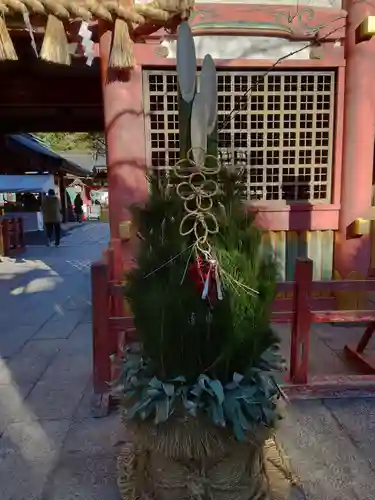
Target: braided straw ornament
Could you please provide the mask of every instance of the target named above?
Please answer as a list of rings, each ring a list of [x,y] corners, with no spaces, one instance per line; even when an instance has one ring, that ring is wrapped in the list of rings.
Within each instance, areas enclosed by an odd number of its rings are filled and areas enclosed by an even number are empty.
[[[189,150],[186,158],[179,160],[173,168],[173,171],[176,177],[181,180],[176,187],[176,191],[178,195],[184,202],[185,215],[182,220],[180,226],[180,232],[181,236],[194,235],[196,250],[201,254],[209,258],[211,253],[211,247],[208,240],[209,236],[219,233],[219,228],[217,220],[211,209],[213,208],[213,199],[219,191],[219,187],[215,177],[219,172],[221,167],[218,160],[215,156],[207,154],[202,148],[196,147]]]
[[[0,0],[0,60],[17,60],[17,56],[5,22],[27,15],[31,17],[35,15],[48,17],[44,45],[50,47],[41,51],[40,55],[42,59],[60,64],[70,64],[70,57],[65,56],[68,52],[64,23],[74,20],[92,21],[101,20],[114,24],[119,21],[127,24],[129,35],[126,42],[122,44],[128,52],[128,56],[123,58],[123,64],[118,57],[115,67],[119,69],[126,69],[132,66],[132,42],[130,36],[135,27],[144,24],[157,25],[161,27],[176,18],[183,20],[188,18],[194,5],[194,0],[155,0],[147,4],[138,4],[131,0],[124,2],[116,0]],[[115,44],[116,28],[115,24],[114,39]],[[54,48],[54,44],[61,46]]]

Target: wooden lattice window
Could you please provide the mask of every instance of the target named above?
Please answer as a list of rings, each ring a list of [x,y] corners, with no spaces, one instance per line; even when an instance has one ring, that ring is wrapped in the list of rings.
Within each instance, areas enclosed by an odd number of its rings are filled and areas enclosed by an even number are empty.
[[[224,163],[239,163],[244,171],[244,197],[248,200],[272,200],[330,202],[333,134],[335,74],[329,71],[301,72],[273,72],[264,77],[262,72],[224,72],[218,71],[219,148]],[[146,123],[148,166],[153,169],[168,171],[179,159],[177,77],[174,71],[144,71],[144,103]],[[240,107],[238,103],[249,88],[253,88]],[[229,121],[228,116],[234,108],[238,108]]]

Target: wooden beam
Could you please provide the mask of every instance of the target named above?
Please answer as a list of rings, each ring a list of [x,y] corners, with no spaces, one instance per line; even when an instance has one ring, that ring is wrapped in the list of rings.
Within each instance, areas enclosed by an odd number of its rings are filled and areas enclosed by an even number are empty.
[[[102,105],[97,107],[87,108],[76,107],[72,108],[61,107],[59,108],[40,108],[34,107],[10,108],[0,107],[0,133],[39,132],[102,132],[104,129]]]
[[[102,104],[102,97],[100,79],[100,75],[82,75],[75,77],[70,77],[66,74],[56,75],[37,75],[24,76],[28,73],[22,71],[13,75],[1,74],[0,106],[10,107],[34,106],[42,107],[55,106],[70,106],[74,107],[97,106]]]

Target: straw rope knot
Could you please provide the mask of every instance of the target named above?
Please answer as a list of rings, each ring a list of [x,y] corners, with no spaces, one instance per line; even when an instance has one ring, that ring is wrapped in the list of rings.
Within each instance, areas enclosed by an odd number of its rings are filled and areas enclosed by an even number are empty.
[[[219,191],[217,180],[208,177],[218,174],[220,167],[218,160],[215,156],[209,155],[201,148],[192,148],[187,152],[187,157],[178,161],[173,169],[175,174],[182,181],[176,186],[176,191],[180,199],[184,201],[184,209],[186,214],[181,221],[180,226],[180,235],[185,236],[193,234],[195,238],[195,243],[197,250],[207,256],[211,250],[208,240],[209,235],[217,234],[219,230],[218,222],[215,216],[211,211],[213,207],[213,198]]]

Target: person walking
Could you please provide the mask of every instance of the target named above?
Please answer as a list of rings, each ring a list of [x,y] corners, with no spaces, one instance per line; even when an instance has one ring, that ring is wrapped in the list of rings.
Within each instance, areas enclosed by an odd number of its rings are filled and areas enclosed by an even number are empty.
[[[53,234],[55,239],[55,246],[59,246],[60,242],[61,232],[61,206],[60,201],[53,189],[50,189],[47,196],[44,199],[42,203],[42,208],[43,218],[47,236],[47,247],[52,243]]]
[[[74,211],[76,218],[76,220],[80,223],[82,222],[83,208],[83,201],[81,195],[78,193],[75,198],[74,201]]]

